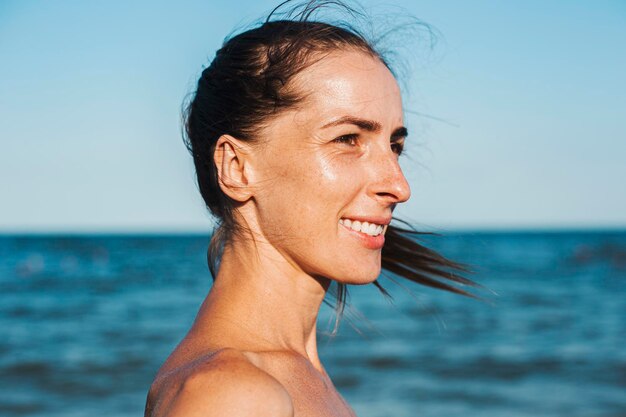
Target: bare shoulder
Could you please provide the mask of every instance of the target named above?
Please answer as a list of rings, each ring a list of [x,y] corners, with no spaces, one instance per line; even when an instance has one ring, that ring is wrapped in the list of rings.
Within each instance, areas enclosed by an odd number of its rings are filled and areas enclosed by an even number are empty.
[[[205,358],[201,358],[183,369],[176,370],[164,376],[158,384],[153,385],[146,410],[146,417],[220,417],[224,416],[239,417],[267,416],[272,417],[293,417],[294,412],[291,398],[284,386],[276,379],[250,362],[244,354],[233,349],[223,349]]]

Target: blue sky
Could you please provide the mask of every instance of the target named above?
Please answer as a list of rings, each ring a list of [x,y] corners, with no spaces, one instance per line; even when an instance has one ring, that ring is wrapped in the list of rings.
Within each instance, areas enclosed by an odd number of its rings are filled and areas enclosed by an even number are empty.
[[[433,52],[420,51],[407,93],[407,108],[436,118],[408,115],[407,123],[411,131],[404,168],[412,186],[412,199],[396,212],[423,228],[442,230],[492,228],[626,227],[626,1],[583,1],[470,2],[434,0],[385,2],[401,7],[437,28],[441,36]],[[135,1],[131,2],[3,1],[0,5],[0,232],[23,231],[206,231],[212,226],[196,188],[192,163],[182,142],[180,132],[180,105],[226,35],[264,15],[276,1]],[[382,4],[363,0],[365,7]]]

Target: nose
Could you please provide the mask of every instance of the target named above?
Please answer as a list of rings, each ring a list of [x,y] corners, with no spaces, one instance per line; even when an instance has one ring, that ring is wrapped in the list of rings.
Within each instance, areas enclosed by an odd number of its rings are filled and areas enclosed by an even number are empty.
[[[373,162],[373,168],[370,172],[372,173],[371,179],[370,192],[372,197],[384,204],[394,204],[405,202],[410,198],[411,192],[410,187],[405,177],[399,164],[397,154],[387,148],[385,152],[380,152]]]

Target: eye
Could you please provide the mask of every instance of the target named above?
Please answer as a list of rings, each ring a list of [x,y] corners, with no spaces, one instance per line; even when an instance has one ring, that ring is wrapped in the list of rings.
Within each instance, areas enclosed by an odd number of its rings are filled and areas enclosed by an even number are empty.
[[[333,142],[342,143],[352,146],[356,146],[356,143],[358,136],[357,134],[346,134],[348,135],[344,135],[340,136],[333,140]]]
[[[392,142],[391,144],[391,148],[393,152],[397,154],[398,156],[402,154],[404,147],[404,143],[400,142]]]

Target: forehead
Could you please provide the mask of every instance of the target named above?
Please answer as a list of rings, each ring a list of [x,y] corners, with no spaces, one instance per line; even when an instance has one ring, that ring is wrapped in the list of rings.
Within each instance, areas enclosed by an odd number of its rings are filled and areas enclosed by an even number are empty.
[[[306,98],[298,107],[299,113],[312,113],[308,115],[323,119],[337,116],[337,113],[356,115],[373,119],[383,123],[402,124],[402,101],[399,87],[394,77],[387,67],[377,58],[367,53],[355,51],[341,51],[326,55],[297,75],[294,80],[294,87],[303,93]]]

